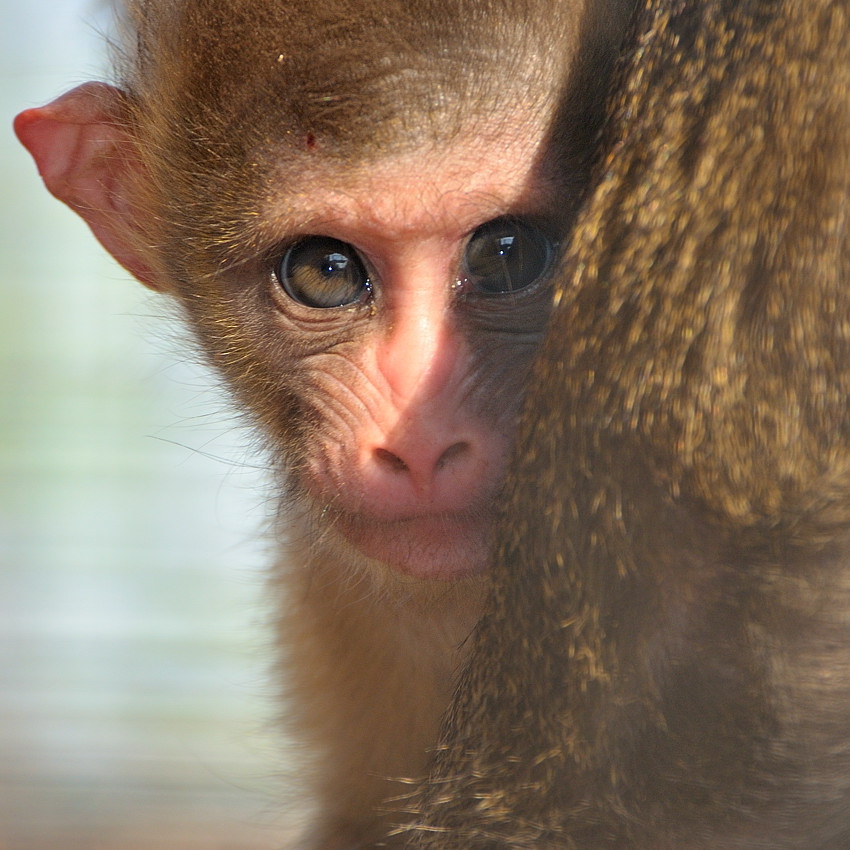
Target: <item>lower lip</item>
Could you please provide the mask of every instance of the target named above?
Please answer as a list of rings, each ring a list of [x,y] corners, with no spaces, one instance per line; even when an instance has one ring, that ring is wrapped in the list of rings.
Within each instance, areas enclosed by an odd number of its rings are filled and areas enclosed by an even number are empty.
[[[441,580],[456,580],[484,573],[488,568],[492,521],[492,516],[422,516],[389,521],[362,515],[341,514],[335,518],[334,527],[361,553],[369,558],[380,562],[397,572],[415,578]]]

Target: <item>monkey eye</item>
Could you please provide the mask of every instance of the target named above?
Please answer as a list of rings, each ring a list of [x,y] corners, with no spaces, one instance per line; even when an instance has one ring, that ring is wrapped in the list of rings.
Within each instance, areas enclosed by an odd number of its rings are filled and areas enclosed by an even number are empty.
[[[319,236],[309,236],[290,247],[276,269],[276,276],[283,289],[296,303],[315,308],[334,308],[366,300],[371,292],[371,284],[362,261],[357,252],[350,244],[329,237]]]
[[[484,294],[497,294],[513,292],[528,287],[546,275],[550,270],[555,253],[555,243],[544,231],[528,222],[510,217],[493,220],[482,225],[474,231],[467,244],[463,259],[463,279]]]

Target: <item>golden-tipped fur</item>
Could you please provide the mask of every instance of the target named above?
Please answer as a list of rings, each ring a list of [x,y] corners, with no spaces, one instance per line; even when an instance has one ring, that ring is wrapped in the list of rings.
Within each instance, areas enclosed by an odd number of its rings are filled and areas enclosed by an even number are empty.
[[[551,325],[528,397],[502,519],[492,605],[483,619],[430,780],[418,800],[422,820],[411,846],[426,848],[609,848],[619,850],[842,850],[850,845],[850,235],[850,5],[844,0],[650,2],[643,9],[613,105],[598,182],[579,218]]]

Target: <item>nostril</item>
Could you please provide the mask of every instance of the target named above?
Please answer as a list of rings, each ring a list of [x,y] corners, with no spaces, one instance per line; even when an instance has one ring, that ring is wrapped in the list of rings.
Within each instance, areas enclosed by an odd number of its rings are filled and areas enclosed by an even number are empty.
[[[374,453],[377,460],[394,472],[403,472],[408,470],[408,464],[395,454],[383,448],[375,448]]]
[[[440,470],[458,457],[466,452],[470,449],[470,443],[462,441],[452,445],[441,454],[435,465],[435,470]]]

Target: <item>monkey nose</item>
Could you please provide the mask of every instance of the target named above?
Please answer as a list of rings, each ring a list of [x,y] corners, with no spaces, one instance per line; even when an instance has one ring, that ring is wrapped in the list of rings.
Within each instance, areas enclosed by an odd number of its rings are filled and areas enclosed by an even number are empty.
[[[403,447],[386,445],[373,447],[371,484],[376,488],[375,494],[390,509],[394,508],[402,512],[423,510],[434,511],[454,511],[467,507],[471,496],[480,486],[487,467],[486,460],[478,455],[471,441],[459,440],[448,445],[419,442],[409,442]]]
[[[414,461],[413,466],[401,456],[387,449],[379,447],[374,450],[374,455],[378,463],[387,467],[391,472],[408,473],[417,477],[426,477],[433,472],[437,472],[451,462],[453,458],[471,450],[470,444],[464,440],[453,444],[443,451],[439,455],[433,462],[428,458],[420,461],[419,457],[410,457]]]

